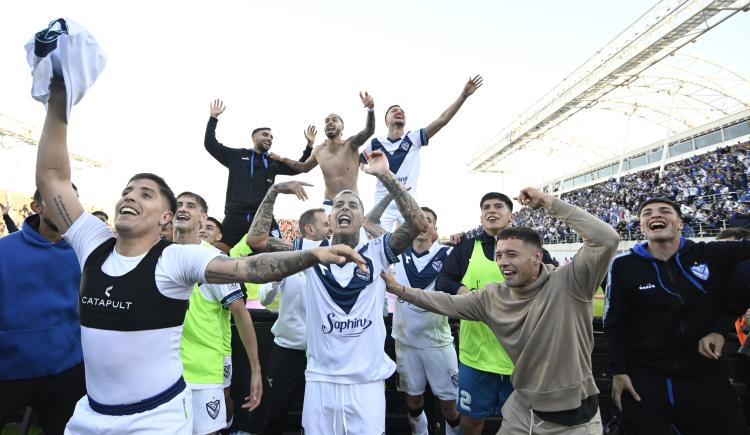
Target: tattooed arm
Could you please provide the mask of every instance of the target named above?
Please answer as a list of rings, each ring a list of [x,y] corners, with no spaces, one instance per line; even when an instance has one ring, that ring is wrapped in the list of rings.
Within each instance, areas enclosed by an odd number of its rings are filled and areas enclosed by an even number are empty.
[[[54,79],[50,87],[50,95],[47,114],[38,147],[36,167],[36,184],[48,209],[52,210],[49,216],[62,234],[83,214],[84,210],[71,184],[71,171],[67,145],[66,94],[64,83],[58,79]]]
[[[364,144],[367,139],[374,134],[375,128],[374,105],[374,99],[366,92],[360,92],[360,96],[364,105],[368,110],[365,129],[347,139],[347,140],[356,152],[360,146]]]
[[[263,283],[280,280],[317,264],[342,264],[349,261],[355,261],[362,270],[366,271],[365,263],[362,257],[348,245],[336,245],[335,246],[316,248],[302,251],[290,252],[265,253],[250,257],[232,258],[221,256],[214,258],[208,265],[205,272],[205,280],[210,283],[223,283],[244,282]]]
[[[362,166],[363,171],[377,177],[394,198],[405,221],[392,235],[390,241],[390,248],[393,253],[397,255],[405,251],[419,234],[427,229],[428,224],[424,214],[415,200],[406,190],[402,184],[397,180],[394,174],[390,171],[387,159],[383,153],[378,150],[370,154],[365,153],[365,157],[368,162],[368,166]]]
[[[387,232],[380,224],[380,218],[393,199],[393,197],[389,192],[375,207],[368,212],[362,225],[365,231],[373,238],[379,237]]]
[[[269,233],[273,217],[273,209],[276,198],[279,193],[294,194],[301,200],[306,200],[307,196],[304,187],[313,185],[304,182],[290,181],[291,182],[278,183],[271,186],[254,217],[253,221],[248,232],[247,243],[253,251],[264,252],[293,251],[293,247],[292,242],[276,237],[270,237]]]

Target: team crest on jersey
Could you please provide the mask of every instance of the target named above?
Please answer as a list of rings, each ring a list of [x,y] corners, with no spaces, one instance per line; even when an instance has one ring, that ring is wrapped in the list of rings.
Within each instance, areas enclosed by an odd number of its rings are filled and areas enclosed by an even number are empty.
[[[223,372],[224,378],[228,378],[231,374],[231,370],[232,366],[228,364],[225,364],[224,367]]]
[[[216,419],[219,413],[220,409],[220,402],[217,398],[217,400],[211,401],[206,403],[206,409],[208,414],[212,419]]]
[[[370,281],[371,277],[369,270],[365,272],[358,268],[356,268],[355,271],[355,275],[360,279],[364,281]]]
[[[705,281],[710,277],[710,272],[707,264],[703,263],[699,264],[692,265],[690,269],[693,274],[697,277],[704,281]]]
[[[456,373],[451,375],[451,380],[455,388],[456,387],[457,389],[459,381],[459,377],[458,373]]]
[[[410,147],[410,143],[408,141],[404,140],[403,140],[400,145],[400,149],[404,151],[408,151]]]
[[[435,260],[437,261],[433,261],[431,265],[433,269],[437,272],[440,272],[442,268],[443,264],[444,263],[440,260]]]

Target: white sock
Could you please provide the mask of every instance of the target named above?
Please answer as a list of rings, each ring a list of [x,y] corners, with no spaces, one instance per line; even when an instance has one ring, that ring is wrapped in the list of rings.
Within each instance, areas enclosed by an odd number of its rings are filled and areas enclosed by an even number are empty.
[[[413,417],[408,413],[409,422],[412,428],[412,435],[428,435],[428,423],[426,415],[423,410],[420,415],[416,417]]]

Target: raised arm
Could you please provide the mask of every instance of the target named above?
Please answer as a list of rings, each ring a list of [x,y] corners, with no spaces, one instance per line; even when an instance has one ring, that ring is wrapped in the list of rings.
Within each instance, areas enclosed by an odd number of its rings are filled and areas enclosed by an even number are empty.
[[[588,302],[592,300],[594,294],[606,275],[611,261],[615,254],[619,243],[619,235],[610,225],[581,209],[531,187],[522,190],[517,199],[520,203],[535,208],[545,207],[552,216],[562,221],[573,229],[583,240],[583,245],[569,264],[559,270],[568,275],[573,285],[566,286],[567,291],[573,296],[580,300]]]
[[[46,117],[38,148],[36,167],[36,184],[48,208],[52,210],[50,217],[61,233],[65,233],[72,224],[83,214],[84,210],[71,184],[71,171],[67,145],[66,100],[66,93],[63,81],[58,79],[53,79],[50,89],[50,95]]]
[[[473,78],[470,78],[459,96],[439,117],[425,128],[427,139],[431,138],[435,134],[443,128],[455,115],[470,95],[472,95],[478,88],[482,86],[483,82],[481,75],[478,75]]]
[[[2,214],[3,219],[8,232],[10,234],[18,231],[18,228],[15,223],[9,215],[11,209],[11,205],[6,206],[0,203],[0,211]]]
[[[216,99],[210,104],[210,117],[206,129],[204,137],[204,146],[211,156],[213,157],[225,167],[229,167],[231,158],[230,157],[231,149],[225,146],[218,141],[216,137],[216,129],[218,121],[218,117],[223,113],[226,108],[222,100]]]
[[[360,97],[364,105],[368,109],[365,129],[347,139],[347,140],[356,152],[360,146],[364,144],[366,140],[374,134],[375,128],[374,105],[374,99],[366,92],[360,92]]]
[[[278,280],[318,264],[341,264],[351,261],[356,262],[361,270],[367,271],[366,264],[363,258],[348,245],[335,245],[328,247],[323,247],[293,252],[266,253],[248,257],[234,258],[222,256],[217,257],[210,261],[205,272],[205,281],[212,283],[252,282],[260,284]]]
[[[388,160],[382,152],[375,150],[372,154],[365,153],[365,157],[368,162],[368,165],[361,165],[362,170],[368,174],[375,175],[393,197],[405,221],[391,236],[389,246],[392,252],[397,255],[405,251],[419,234],[427,229],[428,224],[424,214],[415,200],[406,190],[403,185],[399,182],[389,168]]]
[[[365,230],[371,237],[376,238],[388,232],[380,225],[380,218],[389,205],[393,201],[393,197],[389,192],[385,197],[378,202],[368,213],[365,217],[365,221],[363,223],[363,227]]]
[[[279,193],[294,194],[301,200],[306,200],[307,196],[304,187],[313,185],[304,182],[294,181],[277,183],[269,188],[258,210],[255,215],[248,232],[247,243],[253,251],[264,252],[292,251],[293,247],[292,242],[279,238],[270,236],[269,234],[273,216],[273,210],[276,199]]]
[[[276,173],[283,175],[296,175],[300,173],[306,173],[315,168],[318,164],[313,146],[317,131],[313,125],[311,125],[304,131],[304,135],[307,141],[306,147],[301,158],[297,161],[277,155],[274,153],[269,153],[270,158],[277,161],[281,164]]]

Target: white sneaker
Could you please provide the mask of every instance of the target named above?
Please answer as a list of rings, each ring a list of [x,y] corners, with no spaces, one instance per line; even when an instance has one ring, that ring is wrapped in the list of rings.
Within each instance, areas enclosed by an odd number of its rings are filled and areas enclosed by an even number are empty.
[[[412,431],[412,435],[428,435],[428,423],[426,415],[424,411],[420,415],[415,418],[408,414],[408,418]]]

